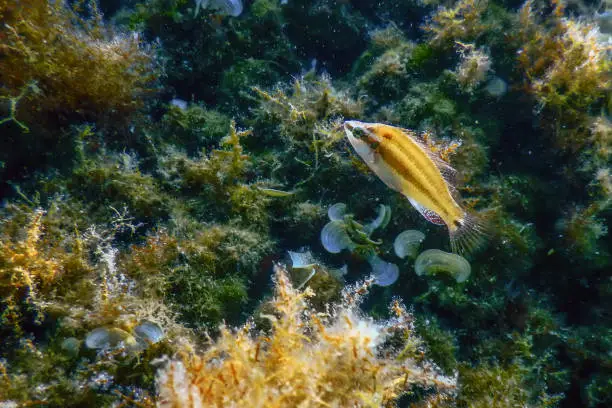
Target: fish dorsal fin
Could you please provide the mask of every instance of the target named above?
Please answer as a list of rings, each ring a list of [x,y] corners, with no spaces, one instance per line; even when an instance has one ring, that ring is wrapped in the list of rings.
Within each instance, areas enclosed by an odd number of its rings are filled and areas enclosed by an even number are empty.
[[[415,209],[416,209],[420,212],[422,216],[430,222],[437,225],[445,225],[445,223],[441,217],[435,212],[424,207],[414,200],[408,197],[408,199]]]
[[[398,128],[401,130],[401,134],[418,144],[439,170],[452,193],[455,188],[457,171],[448,163],[441,158],[439,154],[431,150],[431,148],[424,139],[411,130],[403,128]]]

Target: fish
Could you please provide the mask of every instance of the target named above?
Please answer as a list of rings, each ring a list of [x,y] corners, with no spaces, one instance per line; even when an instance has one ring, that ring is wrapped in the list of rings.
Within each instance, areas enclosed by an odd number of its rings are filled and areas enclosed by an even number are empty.
[[[288,197],[293,195],[296,193],[293,191],[284,191],[276,189],[268,188],[258,187],[258,190],[262,192],[264,194],[271,197]]]
[[[452,252],[458,253],[469,253],[482,245],[486,231],[484,223],[475,215],[469,212],[460,205],[453,181],[456,171],[436,153],[413,131],[380,123],[368,123],[352,120],[344,121],[345,133],[352,147],[374,173],[390,188],[406,196],[412,205],[425,219],[434,224],[447,226],[449,233]]]

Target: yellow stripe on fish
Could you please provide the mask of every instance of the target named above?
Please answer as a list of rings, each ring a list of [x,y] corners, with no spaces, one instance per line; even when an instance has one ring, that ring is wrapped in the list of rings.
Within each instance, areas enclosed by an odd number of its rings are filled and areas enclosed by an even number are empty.
[[[453,188],[448,179],[455,171],[424,143],[412,131],[378,123],[365,123],[357,121],[345,121],[344,126],[345,132],[352,146],[373,172],[389,187],[405,195],[416,209],[429,221],[435,224],[448,226],[453,252],[467,252],[479,245],[484,229],[478,220],[459,205],[451,192]]]

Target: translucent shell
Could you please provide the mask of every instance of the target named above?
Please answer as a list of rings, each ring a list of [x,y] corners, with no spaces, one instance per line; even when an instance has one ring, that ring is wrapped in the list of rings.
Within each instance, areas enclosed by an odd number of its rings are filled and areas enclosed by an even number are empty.
[[[337,203],[329,207],[328,212],[328,216],[330,220],[335,221],[341,221],[343,220],[346,213],[347,206],[343,203]]]
[[[310,251],[303,252],[299,252],[287,251],[290,257],[292,262],[292,269],[300,269],[309,268],[313,267],[316,263]]]
[[[164,333],[162,329],[158,324],[146,321],[145,321],[134,328],[134,333],[138,338],[140,340],[144,340],[153,344],[158,342],[162,340],[164,336]]]
[[[413,258],[416,257],[419,248],[421,244],[425,238],[425,234],[419,231],[415,230],[406,230],[399,234],[396,238],[394,242],[394,248],[395,254],[399,257],[403,259],[407,257]]]
[[[372,274],[374,277],[374,283],[380,286],[389,286],[396,282],[399,276],[399,270],[398,266],[392,263],[384,261],[376,255],[374,255],[369,258],[368,262],[372,268]]]
[[[298,289],[303,287],[315,275],[317,263],[310,251],[299,252],[287,251],[292,261],[292,278],[300,285],[296,285]]]
[[[415,273],[420,276],[427,273],[429,275],[441,272],[449,273],[457,282],[463,282],[467,280],[471,272],[471,267],[468,261],[460,255],[449,253],[436,249],[431,249],[423,252],[418,256],[415,262]]]
[[[343,249],[351,248],[355,245],[351,240],[347,232],[344,222],[338,220],[334,220],[325,225],[321,232],[320,236],[323,247],[330,253],[340,253]]]
[[[128,346],[136,345],[136,340],[130,333],[118,328],[96,328],[88,333],[85,340],[86,347],[92,349],[105,349],[118,347],[122,343]]]

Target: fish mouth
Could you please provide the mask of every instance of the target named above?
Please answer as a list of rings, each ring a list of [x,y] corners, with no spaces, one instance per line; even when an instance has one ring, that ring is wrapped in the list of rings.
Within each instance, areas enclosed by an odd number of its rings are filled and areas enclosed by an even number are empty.
[[[344,124],[345,130],[351,131],[356,127],[358,127],[363,123],[358,121],[352,120],[349,121],[345,121]]]

